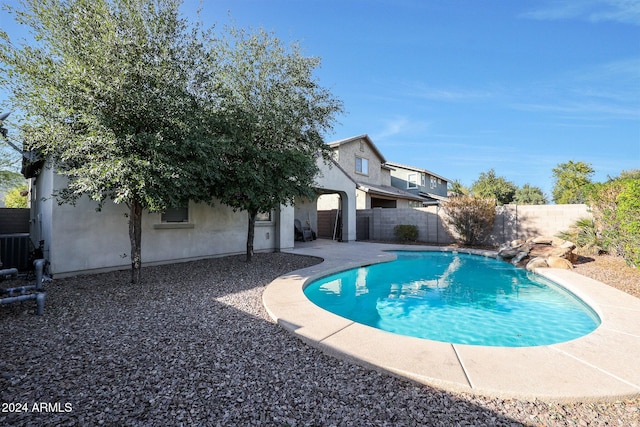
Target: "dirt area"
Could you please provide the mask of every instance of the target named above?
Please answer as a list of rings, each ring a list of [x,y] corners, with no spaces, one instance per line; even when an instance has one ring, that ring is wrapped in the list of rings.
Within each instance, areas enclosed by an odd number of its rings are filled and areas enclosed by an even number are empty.
[[[596,255],[598,256],[583,257],[581,256],[576,264],[574,264],[574,271],[585,276],[592,278],[628,293],[640,299],[640,269],[628,266],[622,258],[608,255]]]

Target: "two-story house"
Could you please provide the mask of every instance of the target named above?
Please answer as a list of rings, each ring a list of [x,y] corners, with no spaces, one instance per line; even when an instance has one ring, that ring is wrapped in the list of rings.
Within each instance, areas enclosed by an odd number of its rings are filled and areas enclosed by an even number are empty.
[[[405,165],[393,162],[387,162],[386,165],[391,168],[391,185],[402,190],[424,198],[422,205],[413,205],[413,207],[420,207],[423,205],[436,205],[443,201],[447,201],[447,190],[449,180],[428,170],[412,166]]]
[[[377,207],[388,208],[406,208],[414,206],[422,206],[426,199],[421,196],[396,187],[392,185],[392,168],[367,134],[357,136],[328,143],[333,150],[335,160],[357,184],[356,195],[356,209],[368,209]],[[335,202],[329,198],[318,200],[318,210],[331,209]]]

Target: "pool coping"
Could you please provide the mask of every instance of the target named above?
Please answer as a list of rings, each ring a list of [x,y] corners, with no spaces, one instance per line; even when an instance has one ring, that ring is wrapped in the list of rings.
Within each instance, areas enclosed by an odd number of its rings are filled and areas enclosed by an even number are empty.
[[[496,252],[448,247],[355,242],[339,243],[323,239],[298,245],[287,252],[323,258],[322,263],[278,277],[268,285],[263,294],[263,303],[272,319],[305,342],[328,353],[361,365],[448,391],[504,398],[536,399],[551,401],[584,401],[615,400],[640,396],[640,299],[569,270],[539,269],[535,271],[571,291],[595,310],[603,323],[588,335],[563,343],[533,347],[495,347],[453,344],[397,335],[351,321],[320,308],[307,299],[303,292],[305,285],[321,277],[348,269],[393,260],[396,256],[388,251],[405,250],[422,251],[426,250],[453,251],[494,257]]]

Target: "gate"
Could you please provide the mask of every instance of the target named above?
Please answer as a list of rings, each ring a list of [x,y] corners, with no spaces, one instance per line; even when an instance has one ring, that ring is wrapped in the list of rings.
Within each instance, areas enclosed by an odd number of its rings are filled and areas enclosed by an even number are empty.
[[[356,240],[369,240],[369,223],[370,217],[356,217]]]

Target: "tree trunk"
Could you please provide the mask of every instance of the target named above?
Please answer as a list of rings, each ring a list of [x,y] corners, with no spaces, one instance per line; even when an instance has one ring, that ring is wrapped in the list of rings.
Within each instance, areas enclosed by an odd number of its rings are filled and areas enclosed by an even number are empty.
[[[141,269],[141,245],[142,211],[143,210],[142,205],[137,199],[133,199],[130,205],[129,226],[129,233],[131,248],[131,263],[132,267],[131,274],[131,284],[136,285],[140,283]]]
[[[248,211],[248,228],[246,248],[246,261],[251,262],[254,251],[253,244],[254,240],[255,228],[255,220],[257,215],[257,211]]]

